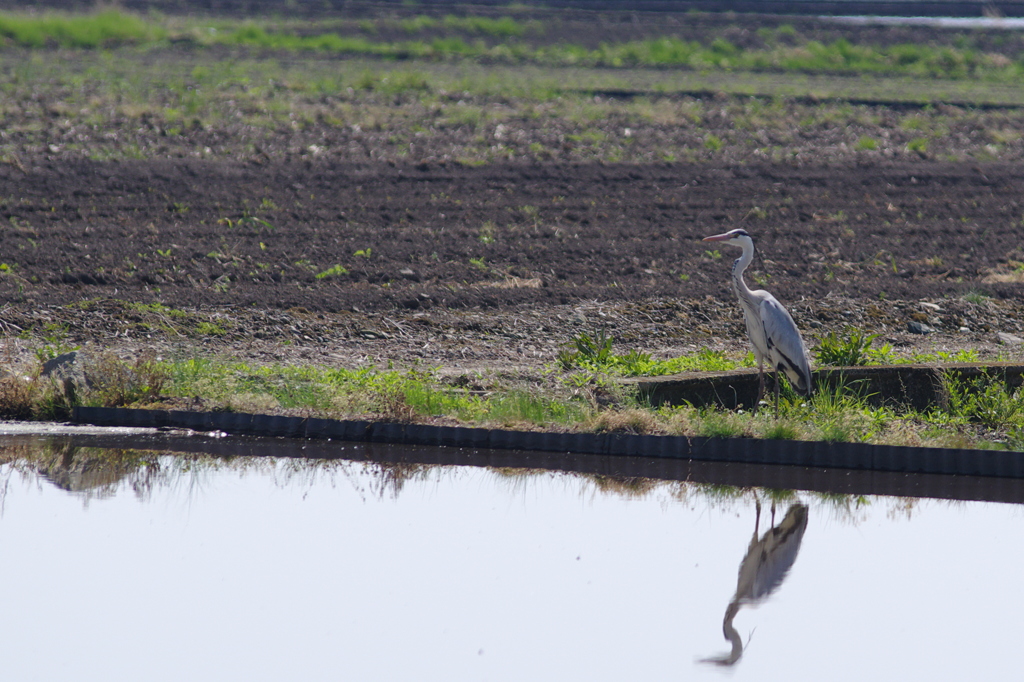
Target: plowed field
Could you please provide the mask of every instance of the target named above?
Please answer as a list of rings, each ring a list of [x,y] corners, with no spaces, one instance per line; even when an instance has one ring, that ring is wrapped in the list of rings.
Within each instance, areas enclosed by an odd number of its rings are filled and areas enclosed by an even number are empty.
[[[0,322],[12,357],[51,337],[133,351],[146,348],[214,351],[244,356],[330,363],[419,359],[466,367],[540,366],[576,332],[606,330],[620,343],[664,356],[705,347],[743,348],[742,321],[726,280],[734,252],[707,248],[700,238],[742,225],[753,235],[761,253],[747,279],[770,290],[789,307],[807,337],[853,325],[900,347],[996,349],[996,331],[1019,332],[1024,324],[1021,271],[1024,176],[1014,161],[979,162],[962,155],[860,153],[833,140],[836,131],[804,131],[794,117],[790,142],[803,150],[792,160],[723,154],[687,160],[657,160],[665,138],[606,121],[607,130],[631,138],[628,162],[584,157],[568,142],[548,154],[514,155],[473,163],[452,158],[450,136],[423,136],[402,159],[364,142],[363,153],[322,153],[308,141],[337,135],[331,126],[272,132],[280,150],[294,138],[299,154],[259,146],[251,153],[216,154],[218,140],[229,148],[233,130],[200,125],[178,131],[170,145],[137,158],[102,160],[66,152],[74,115],[58,106],[42,124],[45,145],[36,137],[0,166]],[[551,120],[526,114],[484,129],[487,140],[541,140],[550,134]],[[80,140],[127,139],[158,127],[125,117],[122,130],[75,127]],[[921,321],[937,330],[926,337],[908,332],[908,321]],[[965,128],[948,139],[982,147]],[[870,108],[885,127],[888,108]],[[730,120],[705,121],[728,131]],[[8,108],[7,122],[26,124]],[[206,154],[179,153],[206,145]]]

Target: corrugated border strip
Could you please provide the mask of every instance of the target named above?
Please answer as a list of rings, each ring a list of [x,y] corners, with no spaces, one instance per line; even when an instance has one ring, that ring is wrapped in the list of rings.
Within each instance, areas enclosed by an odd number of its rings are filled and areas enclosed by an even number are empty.
[[[558,433],[325,419],[231,413],[218,413],[117,408],[75,407],[72,418],[74,422],[102,426],[168,427],[242,435],[433,446],[519,450],[763,464],[892,472],[1024,478],[1024,453],[968,449],[951,449],[802,441],[590,433]]]

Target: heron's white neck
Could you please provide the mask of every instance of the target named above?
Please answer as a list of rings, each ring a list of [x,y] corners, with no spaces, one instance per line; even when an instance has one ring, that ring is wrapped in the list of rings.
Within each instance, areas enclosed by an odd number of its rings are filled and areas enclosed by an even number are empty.
[[[732,243],[741,247],[743,251],[740,257],[733,263],[732,274],[733,282],[738,294],[742,299],[744,293],[749,300],[751,291],[743,279],[743,274],[752,261],[754,254],[754,247],[752,239],[747,236],[742,236],[729,241]]]
[[[733,620],[739,610],[740,605],[738,600],[733,600],[729,605],[726,612],[723,624],[723,633],[725,637],[731,644],[731,649],[729,653],[702,659],[699,660],[704,663],[709,663],[725,667],[734,665],[738,662],[742,655],[743,651],[743,643],[740,635],[733,625]]]

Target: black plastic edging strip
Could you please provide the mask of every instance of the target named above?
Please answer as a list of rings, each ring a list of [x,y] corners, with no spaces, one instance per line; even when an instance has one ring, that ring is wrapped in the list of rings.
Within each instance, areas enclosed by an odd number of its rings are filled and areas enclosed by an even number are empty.
[[[803,441],[639,435],[610,433],[560,433],[306,418],[233,413],[215,413],[117,408],[76,407],[71,418],[74,422],[99,426],[119,426],[181,428],[207,432],[218,431],[240,435],[452,447],[522,450],[756,464],[773,464],[821,468],[838,468],[869,471],[1024,478],[1024,453],[969,449],[953,449]]]

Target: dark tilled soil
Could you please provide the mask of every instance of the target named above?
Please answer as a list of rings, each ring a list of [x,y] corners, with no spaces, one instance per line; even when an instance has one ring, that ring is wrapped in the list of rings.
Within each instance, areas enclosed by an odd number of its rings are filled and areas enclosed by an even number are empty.
[[[14,264],[0,283],[6,301],[62,305],[84,299],[115,298],[179,306],[302,307],[316,312],[381,311],[438,306],[455,308],[566,304],[587,300],[632,301],[654,298],[728,298],[727,274],[734,252],[714,253],[700,238],[743,225],[756,239],[770,287],[784,300],[820,299],[830,294],[862,299],[931,299],[966,294],[1015,257],[1024,260],[1020,239],[1024,179],[1015,167],[931,163],[820,168],[499,164],[473,168],[457,165],[269,164],[181,161],[94,163],[82,161],[24,171],[0,166],[0,183],[7,198],[1,209],[4,260]],[[991,282],[982,286],[992,297],[1013,298],[1020,284]]]
[[[703,346],[741,346],[743,331],[726,278],[734,252],[709,249],[700,238],[742,225],[755,236],[763,261],[747,277],[761,282],[790,307],[807,336],[853,324],[900,344],[920,345],[927,340],[906,330],[908,321],[919,320],[938,330],[927,342],[944,348],[991,347],[997,331],[1018,332],[1024,315],[1013,259],[1020,258],[1022,178],[1016,167],[925,162],[874,166],[760,167],[562,165],[558,164],[427,165],[165,161],[116,163],[64,162],[22,169],[0,165],[2,257],[0,320],[12,341],[22,332],[139,348],[200,345],[241,354],[341,362],[418,358],[445,363],[544,363],[574,334],[606,329],[624,344],[665,355]]]

